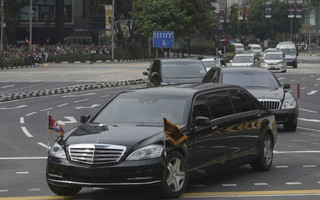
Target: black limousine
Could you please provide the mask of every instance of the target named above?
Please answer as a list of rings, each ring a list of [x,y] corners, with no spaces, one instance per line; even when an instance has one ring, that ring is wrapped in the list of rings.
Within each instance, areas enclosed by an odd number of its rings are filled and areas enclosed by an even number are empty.
[[[127,91],[121,93],[111,100],[93,116],[81,116],[81,125],[65,133],[64,137],[57,138],[48,155],[46,173],[47,182],[51,190],[58,195],[73,195],[79,192],[82,187],[145,186],[153,186],[159,188],[163,196],[169,198],[179,197],[185,190],[190,174],[201,169],[211,171],[215,169],[238,166],[250,163],[254,171],[266,171],[270,169],[273,161],[273,149],[277,139],[277,132],[275,119],[273,114],[258,102],[251,94],[241,87],[221,84],[207,83],[209,84],[186,84],[167,87],[146,88]],[[179,144],[174,144],[164,135],[163,115],[186,135],[186,139]]]

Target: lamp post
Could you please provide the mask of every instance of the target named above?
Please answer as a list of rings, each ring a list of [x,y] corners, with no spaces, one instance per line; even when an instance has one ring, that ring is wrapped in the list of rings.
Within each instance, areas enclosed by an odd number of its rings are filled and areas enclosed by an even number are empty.
[[[3,50],[3,33],[4,29],[3,31],[4,25],[4,13],[3,0],[1,0],[1,9],[0,7],[1,11],[0,9],[1,15],[1,23],[0,21],[1,29],[1,34],[0,38],[1,36],[0,47],[0,52],[4,51]]]
[[[301,18],[302,18],[302,10],[303,0],[288,0],[289,8],[288,18],[290,18],[290,36],[291,41],[293,41],[293,21],[294,17],[296,20],[294,21],[295,23],[295,43],[296,41],[296,34],[297,19]]]

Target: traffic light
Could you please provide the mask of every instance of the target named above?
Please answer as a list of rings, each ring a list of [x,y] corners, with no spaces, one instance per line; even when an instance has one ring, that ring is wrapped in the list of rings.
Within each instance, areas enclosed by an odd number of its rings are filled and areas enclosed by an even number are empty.
[[[25,44],[27,44],[28,46],[29,42],[29,40],[26,36],[25,40]]]

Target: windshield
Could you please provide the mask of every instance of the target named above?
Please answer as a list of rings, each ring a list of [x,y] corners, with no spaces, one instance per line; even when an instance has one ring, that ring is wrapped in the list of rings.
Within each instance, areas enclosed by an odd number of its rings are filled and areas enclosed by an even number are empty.
[[[251,49],[254,50],[262,50],[261,47],[256,46],[252,46]]]
[[[162,68],[163,77],[166,78],[202,78],[205,76],[206,72],[206,70],[204,66],[201,62],[164,62]]]
[[[294,49],[282,49],[280,50],[286,54],[284,55],[295,55],[296,54],[296,50]]]
[[[233,59],[232,63],[252,63],[253,61],[253,59],[254,57],[250,55],[246,56],[238,56],[236,55]]]
[[[266,54],[265,56],[265,60],[283,60],[283,56],[280,54]]]
[[[206,68],[219,67],[220,66],[218,61],[202,61]]]
[[[271,72],[260,72],[246,71],[244,72],[225,72],[223,73],[222,82],[228,84],[239,85],[243,87],[273,87],[277,88],[280,87],[279,84],[276,79],[272,74]]]
[[[176,124],[185,124],[184,118],[185,114],[188,97],[166,96],[144,95],[136,95],[132,93],[125,93],[121,94],[105,107],[94,120],[93,123],[100,123],[104,124],[109,123],[125,123],[148,124],[163,124],[162,113],[167,117],[167,119]]]

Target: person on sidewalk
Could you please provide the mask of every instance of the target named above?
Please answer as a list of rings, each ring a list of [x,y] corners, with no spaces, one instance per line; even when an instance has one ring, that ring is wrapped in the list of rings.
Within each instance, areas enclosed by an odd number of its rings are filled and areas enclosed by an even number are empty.
[[[96,53],[92,50],[90,54],[90,64],[93,64],[94,58],[94,53]]]

